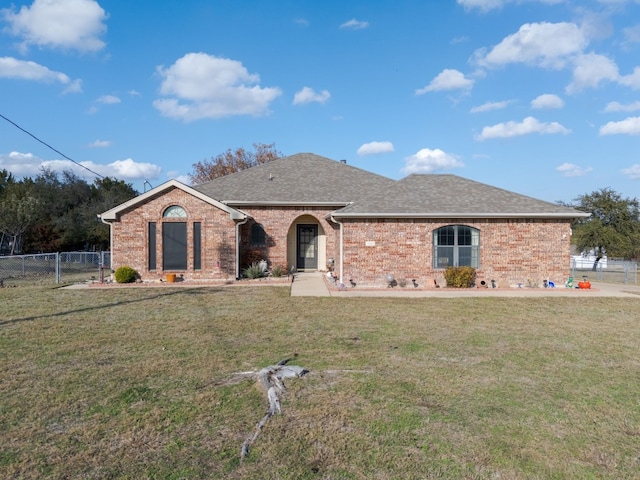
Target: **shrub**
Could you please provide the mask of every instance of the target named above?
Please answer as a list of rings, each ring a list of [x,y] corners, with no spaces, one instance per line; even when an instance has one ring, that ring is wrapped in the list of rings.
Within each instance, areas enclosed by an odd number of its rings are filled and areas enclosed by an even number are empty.
[[[265,259],[266,257],[265,253],[260,249],[256,248],[254,249],[250,249],[244,252],[242,256],[242,264],[245,268],[249,268],[255,263],[257,264],[259,261]]]
[[[445,271],[444,276],[448,287],[463,288],[470,288],[475,284],[476,272],[473,267],[466,266],[462,267],[448,267]]]
[[[271,276],[274,277],[278,278],[283,276],[286,275],[286,267],[282,265],[277,265],[272,268],[271,272]]]
[[[136,270],[128,266],[120,266],[115,272],[115,279],[117,283],[133,283],[136,281],[138,274]]]
[[[262,268],[259,263],[255,262],[254,261],[251,265],[243,270],[243,273],[246,278],[252,279],[259,278],[263,276],[264,272]]]

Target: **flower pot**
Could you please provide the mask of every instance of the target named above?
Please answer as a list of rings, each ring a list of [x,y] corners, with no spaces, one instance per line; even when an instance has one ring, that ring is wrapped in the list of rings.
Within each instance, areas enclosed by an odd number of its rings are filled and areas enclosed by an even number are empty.
[[[166,274],[166,281],[170,283],[174,283],[176,280],[176,274],[174,273],[170,273]]]

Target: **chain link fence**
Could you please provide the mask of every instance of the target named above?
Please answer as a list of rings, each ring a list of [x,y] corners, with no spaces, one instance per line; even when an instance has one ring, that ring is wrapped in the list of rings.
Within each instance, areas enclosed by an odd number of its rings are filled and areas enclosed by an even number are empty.
[[[582,280],[585,276],[589,280],[595,280],[610,283],[630,284],[637,285],[638,279],[637,268],[637,261],[612,260],[608,259],[603,262],[588,262],[572,259],[572,276],[575,282]]]
[[[6,287],[8,283],[16,284],[28,282],[45,284],[50,283],[75,283],[87,281],[102,281],[104,277],[110,275],[110,252],[69,252],[27,255],[0,256],[0,280]]]

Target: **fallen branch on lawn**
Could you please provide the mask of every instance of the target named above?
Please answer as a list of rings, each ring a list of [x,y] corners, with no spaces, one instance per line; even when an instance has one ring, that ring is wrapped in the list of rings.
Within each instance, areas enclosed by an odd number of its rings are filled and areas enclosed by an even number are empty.
[[[310,371],[298,366],[290,366],[286,365],[290,359],[284,359],[275,365],[264,368],[257,373],[257,381],[259,385],[266,393],[268,403],[268,407],[266,413],[256,426],[254,432],[243,444],[241,450],[241,461],[248,455],[250,446],[254,443],[263,427],[270,418],[277,413],[281,413],[281,406],[280,397],[285,392],[284,378],[290,378],[301,377]]]

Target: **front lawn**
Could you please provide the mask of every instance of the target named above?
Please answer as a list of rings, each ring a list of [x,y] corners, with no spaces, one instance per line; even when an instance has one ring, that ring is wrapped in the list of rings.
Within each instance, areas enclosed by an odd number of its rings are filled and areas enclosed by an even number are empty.
[[[69,290],[35,286],[0,289],[0,478],[105,479],[413,479],[436,478],[513,479],[544,478],[637,478],[640,471],[640,300],[615,298],[470,298],[466,299],[290,298],[286,287],[132,288]],[[290,363],[311,370],[305,377],[286,380],[287,390],[282,400],[282,414],[269,419],[244,461],[240,459],[241,447],[265,412],[268,401],[251,376],[244,374],[290,357]]]

